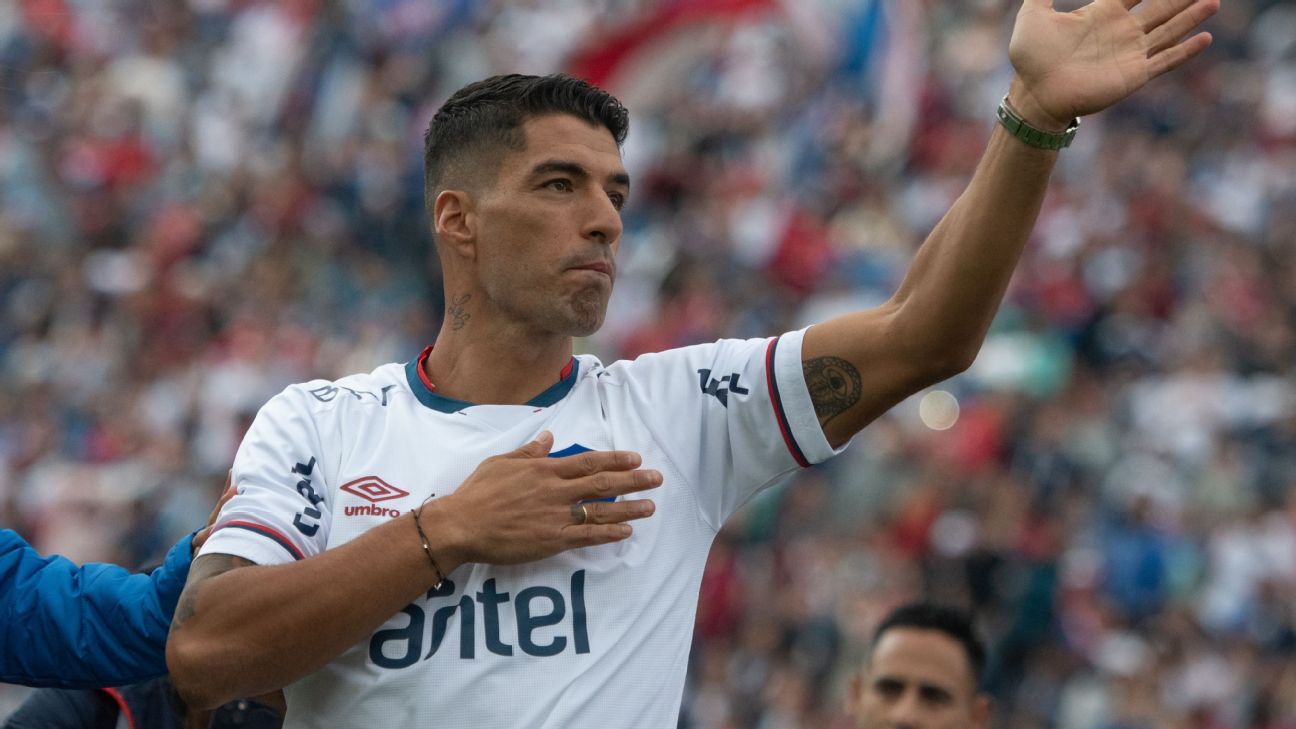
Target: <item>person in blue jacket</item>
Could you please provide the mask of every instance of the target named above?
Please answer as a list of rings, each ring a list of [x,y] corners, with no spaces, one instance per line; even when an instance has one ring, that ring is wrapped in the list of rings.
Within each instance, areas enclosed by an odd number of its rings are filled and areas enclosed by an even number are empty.
[[[137,573],[109,563],[78,566],[62,556],[41,556],[15,531],[0,528],[0,682],[43,687],[88,688],[123,685],[166,674],[165,647],[169,626],[194,555],[205,540],[218,513],[234,492],[228,485],[205,527],[181,540],[169,551],[162,565],[148,574]]]

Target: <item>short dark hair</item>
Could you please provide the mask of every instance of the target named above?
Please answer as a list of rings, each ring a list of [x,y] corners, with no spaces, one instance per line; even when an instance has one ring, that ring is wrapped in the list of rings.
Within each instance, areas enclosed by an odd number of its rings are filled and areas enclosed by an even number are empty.
[[[980,686],[986,662],[986,648],[974,627],[970,614],[960,609],[926,602],[913,602],[901,606],[889,613],[876,628],[869,646],[869,655],[873,653],[884,634],[890,630],[900,628],[908,628],[937,631],[946,635],[960,644],[963,648],[971,668],[975,686]]]
[[[563,74],[540,76],[511,74],[495,76],[472,83],[455,92],[434,115],[425,134],[424,159],[425,202],[430,218],[435,197],[446,186],[447,178],[459,171],[494,171],[503,152],[521,150],[526,142],[521,128],[528,119],[549,114],[567,114],[608,129],[619,148],[628,133],[629,113],[617,98],[592,84]]]

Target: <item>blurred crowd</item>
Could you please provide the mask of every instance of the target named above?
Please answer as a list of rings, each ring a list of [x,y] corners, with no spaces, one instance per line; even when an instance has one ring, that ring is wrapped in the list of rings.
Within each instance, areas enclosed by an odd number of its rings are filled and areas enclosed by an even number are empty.
[[[578,346],[607,360],[723,337],[765,336],[883,301],[894,290],[921,240],[961,191],[977,161],[1011,72],[1005,53],[1017,2],[909,0],[184,0],[20,0],[0,4],[0,525],[18,529],[43,551],[142,566],[204,520],[256,408],[288,383],[409,360],[437,333],[443,301],[422,207],[421,137],[434,109],[460,85],[496,72],[569,72],[595,79],[626,100],[633,121],[624,157],[636,183],[626,219],[617,292],[604,330]],[[894,604],[921,595],[974,608],[993,651],[986,687],[996,698],[995,726],[1029,729],[1296,729],[1296,6],[1281,0],[1229,0],[1209,26],[1216,42],[1205,55],[1084,125],[1062,160],[1031,244],[981,356],[970,371],[900,406],[859,435],[846,455],[763,494],[719,535],[704,578],[681,726],[693,729],[846,727],[843,696],[875,621]],[[0,717],[17,693],[0,691]]]

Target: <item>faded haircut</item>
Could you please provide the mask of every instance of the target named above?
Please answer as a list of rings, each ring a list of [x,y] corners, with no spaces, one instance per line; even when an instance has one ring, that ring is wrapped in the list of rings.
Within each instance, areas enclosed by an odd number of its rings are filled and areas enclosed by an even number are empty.
[[[900,606],[887,615],[877,627],[869,644],[870,657],[885,633],[893,629],[906,628],[937,631],[949,637],[961,645],[967,657],[975,685],[980,687],[986,663],[986,648],[976,631],[969,613],[955,608],[926,602],[914,602]]]
[[[584,81],[562,74],[543,76],[512,74],[491,77],[465,86],[451,96],[434,115],[425,134],[424,158],[425,205],[430,219],[436,197],[441,191],[459,186],[472,187],[492,180],[505,153],[523,149],[525,145],[523,126],[529,119],[550,114],[567,114],[608,129],[619,148],[628,133],[628,112],[615,96]]]

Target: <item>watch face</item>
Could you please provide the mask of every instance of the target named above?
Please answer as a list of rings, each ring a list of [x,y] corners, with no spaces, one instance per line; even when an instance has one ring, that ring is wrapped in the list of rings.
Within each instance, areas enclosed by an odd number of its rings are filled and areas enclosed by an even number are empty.
[[[276,709],[259,702],[245,699],[226,703],[213,712],[209,729],[277,729],[282,726],[282,718]]]

